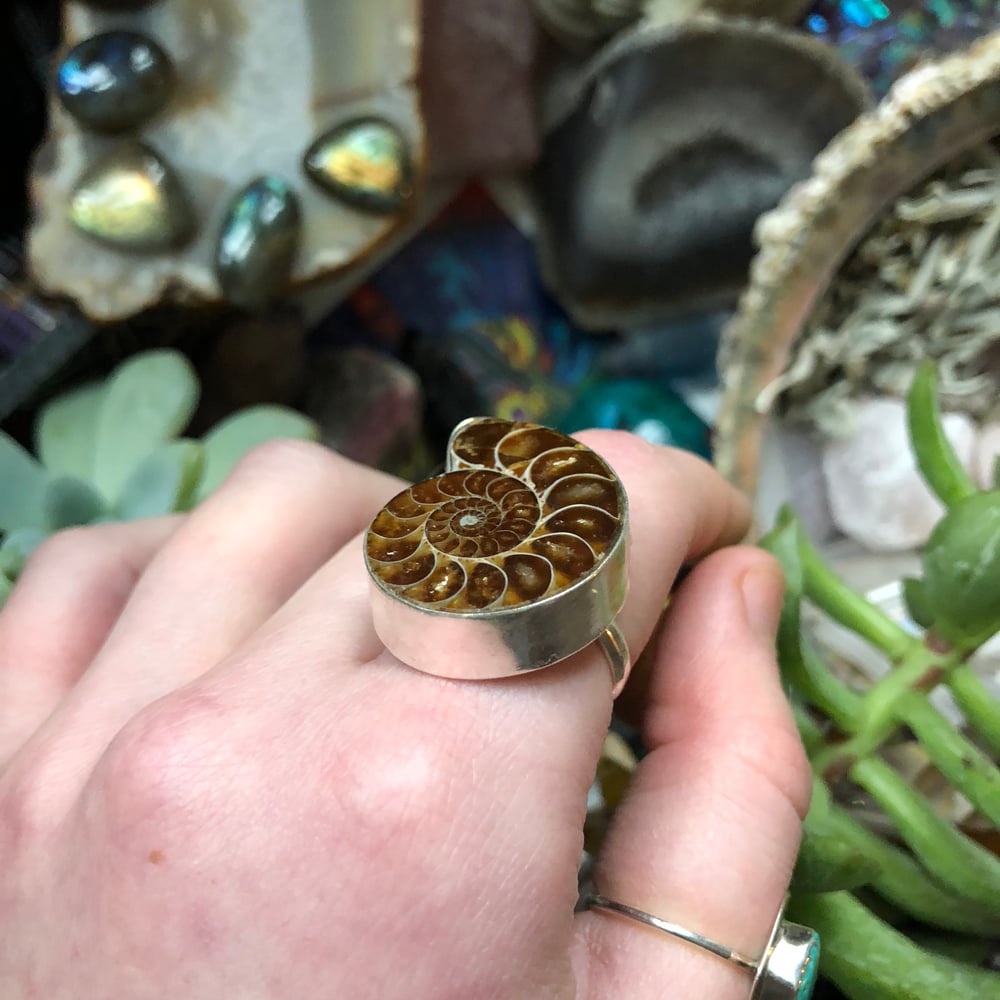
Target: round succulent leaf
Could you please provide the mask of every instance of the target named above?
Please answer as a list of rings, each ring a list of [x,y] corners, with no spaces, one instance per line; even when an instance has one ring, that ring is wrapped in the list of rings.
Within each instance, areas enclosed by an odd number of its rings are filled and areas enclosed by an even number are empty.
[[[904,601],[910,617],[915,623],[923,628],[928,629],[933,626],[933,608],[928,599],[923,581],[917,578],[905,577],[902,582]]]
[[[45,520],[43,506],[43,499],[49,476],[43,466],[19,444],[4,432],[0,432],[0,531],[9,532],[22,527],[44,528]]]
[[[193,368],[183,355],[174,350],[153,350],[134,356],[116,369],[109,378],[98,418],[94,474],[94,483],[109,502],[116,502],[129,478],[143,459],[186,427],[196,407],[199,395],[199,384]]]
[[[242,410],[221,422],[207,434],[203,440],[205,451],[205,467],[196,497],[199,502],[208,496],[220,485],[240,459],[253,448],[270,440],[287,439],[319,440],[319,428],[315,423],[294,410],[274,405],[262,405]]]
[[[1,610],[13,589],[14,584],[12,580],[7,577],[4,573],[0,572],[0,608]]]
[[[927,607],[932,615],[935,631],[959,649],[974,650],[1000,629],[1000,490],[975,493],[955,503],[934,528],[922,555],[924,591]]]
[[[158,516],[189,508],[201,477],[204,461],[204,449],[198,441],[183,439],[162,446],[140,463],[126,483],[116,510],[122,521]]]
[[[93,474],[99,414],[105,391],[105,383],[99,382],[84,385],[58,396],[47,403],[40,411],[35,428],[35,448],[40,460],[51,473],[89,480]]]
[[[0,546],[0,572],[12,581],[17,579],[31,554],[47,538],[47,532],[36,528],[21,528],[8,533]]]
[[[46,526],[54,531],[73,526],[90,524],[106,512],[106,506],[102,497],[90,483],[72,476],[59,476],[49,480],[43,500]]]

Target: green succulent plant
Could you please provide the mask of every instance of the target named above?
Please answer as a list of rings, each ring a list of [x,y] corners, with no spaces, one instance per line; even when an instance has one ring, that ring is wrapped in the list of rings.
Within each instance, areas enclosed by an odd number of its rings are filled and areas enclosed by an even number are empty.
[[[806,538],[794,515],[786,510],[762,544],[781,560],[788,583],[778,643],[780,666],[814,773],[814,795],[793,883],[789,914],[820,932],[823,942],[820,971],[852,1000],[1000,1000],[1000,975],[979,966],[1000,936],[1000,857],[940,814],[880,753],[904,729],[919,741],[928,759],[995,830],[1000,829],[1000,705],[968,662],[971,655],[1000,631],[1000,488],[977,492],[942,431],[933,364],[919,370],[907,400],[911,439],[920,473],[947,508],[922,553],[922,577],[903,582],[911,623],[897,623],[835,576]],[[864,692],[844,682],[801,628],[800,610],[805,601],[867,641],[888,660],[890,672]],[[878,835],[834,799],[830,786],[846,777],[879,805],[896,834],[891,839]],[[947,687],[968,724],[957,729],[930,702],[927,694],[940,685]]]
[[[254,446],[274,438],[318,439],[317,425],[293,410],[267,404],[244,409],[223,420],[200,440],[180,437],[194,413],[201,392],[197,376],[185,356],[173,350],[152,350],[135,355],[118,366],[106,379],[76,388],[50,401],[39,412],[34,430],[35,456],[0,430],[0,607],[3,603],[31,553],[50,533],[72,526],[130,520],[189,510],[216,489],[239,459]]]

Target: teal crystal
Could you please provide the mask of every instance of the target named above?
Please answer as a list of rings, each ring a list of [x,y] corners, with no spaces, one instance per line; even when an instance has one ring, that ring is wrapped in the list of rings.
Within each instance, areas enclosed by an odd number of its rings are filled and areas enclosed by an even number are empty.
[[[635,378],[599,379],[586,384],[558,425],[563,432],[570,433],[593,427],[627,430],[655,443],[680,448],[707,458],[711,457],[709,428],[678,393],[662,382]]]

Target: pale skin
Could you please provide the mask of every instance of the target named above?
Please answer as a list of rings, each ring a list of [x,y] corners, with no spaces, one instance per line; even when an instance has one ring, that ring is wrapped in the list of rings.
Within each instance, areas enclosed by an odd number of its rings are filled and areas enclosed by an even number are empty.
[[[0,617],[0,995],[6,1000],[341,1000],[659,1000],[665,997],[746,1000],[750,982],[746,972],[637,924],[598,911],[573,916],[586,796],[612,709],[609,669],[594,647],[536,675],[495,682],[448,681],[412,671],[383,650],[372,628],[360,532],[402,484],[309,444],[275,443],[252,453],[213,497],[187,517],[76,530],[57,536],[36,553]],[[649,643],[679,566],[699,559],[619,704],[640,723],[649,747],[600,858],[596,879],[603,892],[752,954],[760,953],[787,888],[809,795],[808,768],[777,676],[772,643],[782,593],[780,570],[764,552],[733,545],[748,528],[748,505],[703,462],[615,431],[580,435],[620,474],[631,501],[631,591],[619,620],[634,655]]]

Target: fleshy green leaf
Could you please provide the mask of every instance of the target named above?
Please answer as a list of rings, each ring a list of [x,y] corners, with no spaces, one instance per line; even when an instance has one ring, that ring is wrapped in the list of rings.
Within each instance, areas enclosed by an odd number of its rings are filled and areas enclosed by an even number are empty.
[[[50,401],[41,410],[35,427],[35,448],[41,461],[51,473],[89,480],[93,474],[98,418],[105,391],[105,383],[91,383],[70,391]]]
[[[771,553],[780,562],[785,578],[786,586],[777,639],[779,659],[783,667],[799,659],[801,637],[800,616],[803,582],[802,566],[799,556],[799,525],[789,508],[785,507],[779,513],[776,526],[760,540],[760,547]]]
[[[819,970],[851,1000],[985,1000],[997,996],[997,973],[971,967],[926,951],[876,917],[854,895],[839,893],[794,896],[788,910],[788,918],[817,930],[822,942]]]
[[[0,430],[0,531],[10,531],[23,527],[43,527],[45,522],[43,499],[48,477],[46,471],[36,459],[4,432]]]
[[[956,503],[935,526],[922,553],[924,589],[928,604],[934,609],[934,630],[954,646],[967,652],[976,649],[1000,629],[1000,490],[974,494]]]
[[[216,490],[239,460],[254,447],[269,440],[293,438],[297,439],[318,440],[320,431],[315,423],[295,411],[279,406],[264,405],[241,410],[219,424],[204,437],[205,465],[202,480],[195,498],[199,502]]]
[[[127,481],[145,457],[182,431],[189,421],[197,404],[199,389],[197,378],[189,362],[178,352],[170,350],[155,350],[136,355],[122,365],[110,376],[100,409],[94,466],[94,483],[109,502],[117,502]]]
[[[794,892],[822,893],[844,890],[852,890],[871,883],[879,874],[881,869],[878,863],[836,835],[819,829],[810,829],[807,821],[790,888]]]
[[[861,710],[860,699],[829,668],[820,654],[803,634],[801,624],[801,603],[807,582],[806,569],[803,562],[804,542],[800,525],[792,513],[786,508],[780,514],[776,528],[761,540],[760,545],[779,560],[786,578],[786,592],[777,636],[777,654],[783,680],[799,698],[821,710],[846,732],[853,732]]]
[[[882,866],[878,860],[871,857],[837,827],[829,792],[822,780],[814,775],[812,801],[803,825],[803,835],[791,885],[792,892],[825,893],[843,889],[852,890],[871,883],[882,873]]]
[[[139,465],[125,485],[117,509],[122,521],[163,515],[188,508],[200,479],[203,467],[204,449],[198,441],[183,439],[162,446]]]
[[[12,580],[16,580],[31,554],[47,537],[46,532],[35,528],[22,528],[8,533],[0,547],[0,572]]]
[[[918,369],[908,396],[908,419],[911,442],[919,471],[931,489],[948,508],[958,501],[976,492],[976,488],[959,460],[944,431],[938,402],[936,369],[933,361],[927,360]]]
[[[904,601],[911,619],[918,625],[925,629],[933,627],[933,611],[927,597],[923,581],[917,578],[907,577],[902,580]]]
[[[908,932],[908,936],[921,947],[935,954],[972,966],[984,966],[990,959],[994,949],[994,943],[984,937],[935,931],[924,928],[914,928]]]
[[[13,589],[14,584],[4,573],[0,572],[0,608],[1,610]]]
[[[44,499],[45,517],[47,527],[54,531],[73,526],[85,525],[100,517],[106,509],[103,499],[88,482],[71,476],[60,476],[50,480],[47,486]]]

